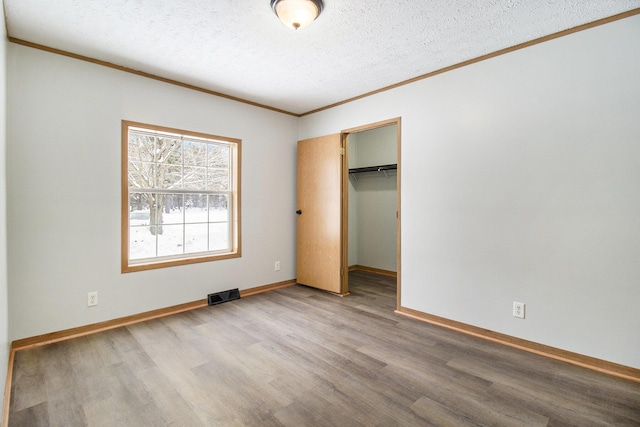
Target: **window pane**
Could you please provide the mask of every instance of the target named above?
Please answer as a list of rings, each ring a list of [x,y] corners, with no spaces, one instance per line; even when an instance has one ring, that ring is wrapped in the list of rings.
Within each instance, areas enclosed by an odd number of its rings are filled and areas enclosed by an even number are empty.
[[[226,222],[229,220],[228,211],[228,195],[210,195],[209,198],[209,222]]]
[[[158,222],[161,224],[183,224],[183,207],[184,203],[183,200],[184,196],[181,194],[163,194],[158,196],[161,197],[161,207],[158,214]]]
[[[162,219],[161,212],[162,212],[161,208],[163,201],[164,195],[156,193],[142,193],[148,200],[150,208],[150,225],[161,225],[163,221]]]
[[[157,235],[158,241],[158,256],[178,255],[183,253],[183,246],[184,242],[183,237],[183,225],[164,225],[161,227],[162,233]]]
[[[209,226],[209,250],[226,250],[230,249],[229,238],[229,228],[227,223],[210,223]]]
[[[157,137],[156,150],[155,155],[156,153],[155,159],[157,163],[168,164],[174,164],[182,165],[182,144],[180,139],[167,137]]]
[[[163,195],[155,193],[132,193],[130,196],[130,204],[129,208],[130,212],[130,225],[142,225],[146,225],[148,230],[151,235],[155,235],[158,230],[158,225],[162,225],[162,216],[157,214],[163,210],[157,208],[163,204]],[[144,224],[141,221],[144,221]]]
[[[156,256],[156,238],[150,232],[148,226],[133,226],[129,228],[129,255],[130,259],[134,259],[151,258]]]
[[[199,166],[203,167],[207,165],[207,147],[209,144],[201,142],[189,140],[183,140],[183,148],[184,166]]]
[[[155,164],[150,162],[130,161],[129,163],[128,170],[129,188],[155,188],[155,178],[156,174],[155,169]]]
[[[181,188],[182,184],[182,169],[183,169],[181,165],[158,164],[157,169],[156,188],[163,189],[177,189]]]
[[[155,159],[158,164],[157,169],[156,184],[157,188],[169,189],[172,188],[180,188],[182,184],[182,159],[181,140],[164,137],[158,137],[156,147],[156,155]]]
[[[212,191],[229,191],[230,185],[229,170],[225,169],[209,169],[208,174],[208,181],[207,190]]]
[[[206,168],[202,167],[185,167],[184,169],[183,188],[189,190],[199,190],[201,191],[206,190]]]
[[[208,221],[207,210],[207,195],[190,194],[186,194],[185,197],[185,216],[184,223],[205,223]]]
[[[185,253],[206,252],[208,249],[208,226],[205,222],[204,224],[185,224],[185,246],[184,251]]]
[[[150,207],[150,201],[154,199],[149,194],[143,193],[135,193],[130,195],[129,202],[129,250],[131,259],[147,258],[156,256],[155,249],[156,243],[155,236],[151,233],[149,225],[151,220]]]
[[[143,194],[138,193],[130,194],[129,203],[129,222],[130,226],[140,226],[144,225],[148,226],[150,221],[150,216],[149,199]]]
[[[221,144],[208,144],[208,160],[207,165],[211,168],[230,168],[230,155],[231,151],[229,146]]]
[[[130,131],[129,138],[129,160],[135,161],[150,162],[154,162],[155,141],[155,137]]]

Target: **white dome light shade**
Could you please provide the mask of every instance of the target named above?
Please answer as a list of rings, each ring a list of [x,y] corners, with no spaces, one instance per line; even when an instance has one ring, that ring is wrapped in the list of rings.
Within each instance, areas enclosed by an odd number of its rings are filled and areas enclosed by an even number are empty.
[[[296,29],[301,29],[310,25],[319,15],[322,11],[324,5],[322,0],[271,0],[271,6],[275,13],[283,24],[290,28]]]

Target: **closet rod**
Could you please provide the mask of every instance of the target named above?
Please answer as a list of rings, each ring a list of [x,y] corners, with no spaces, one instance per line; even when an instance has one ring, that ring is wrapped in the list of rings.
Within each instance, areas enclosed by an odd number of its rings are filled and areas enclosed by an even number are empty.
[[[349,173],[351,174],[369,172],[382,172],[388,170],[396,170],[397,168],[397,164],[389,164],[387,165],[373,166],[367,167],[353,168],[349,169]]]

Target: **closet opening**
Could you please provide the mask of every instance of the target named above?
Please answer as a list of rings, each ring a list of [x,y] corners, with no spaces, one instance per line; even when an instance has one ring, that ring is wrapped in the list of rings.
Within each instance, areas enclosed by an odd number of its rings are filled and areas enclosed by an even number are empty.
[[[397,307],[400,301],[400,118],[352,129],[342,132],[346,157],[346,171],[343,190],[346,195],[347,214],[343,221],[343,252],[349,272],[353,274],[364,272],[396,278]]]

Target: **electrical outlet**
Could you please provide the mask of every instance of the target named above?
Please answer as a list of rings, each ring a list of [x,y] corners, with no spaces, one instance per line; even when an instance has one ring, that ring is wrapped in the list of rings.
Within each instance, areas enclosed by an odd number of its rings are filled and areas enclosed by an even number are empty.
[[[523,303],[517,302],[513,302],[513,316],[517,318],[521,318],[524,319],[525,317],[525,304]]]
[[[88,298],[87,305],[90,306],[97,306],[98,304],[98,292],[96,291],[94,292],[90,292],[87,294]]]
[[[279,271],[280,269],[280,261],[275,261],[274,267],[275,271]]]

